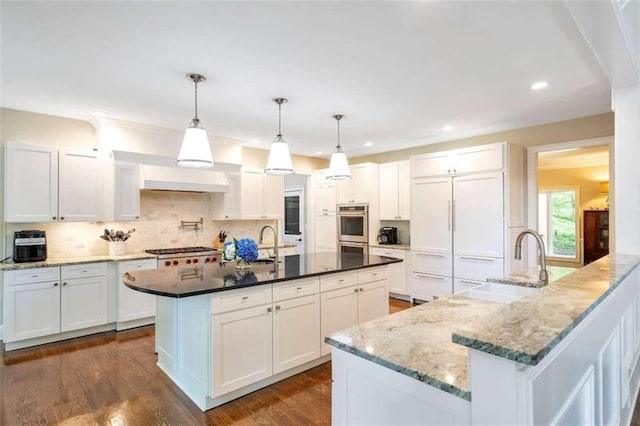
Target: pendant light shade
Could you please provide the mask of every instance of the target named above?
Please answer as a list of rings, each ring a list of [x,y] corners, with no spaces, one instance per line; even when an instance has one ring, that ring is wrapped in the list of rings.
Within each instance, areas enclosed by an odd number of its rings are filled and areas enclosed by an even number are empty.
[[[343,117],[343,115],[334,115],[333,118],[338,122],[338,143],[331,157],[330,162],[329,171],[327,179],[335,180],[339,180],[351,178],[351,172],[346,155],[342,149],[340,142],[340,121]]]
[[[195,83],[195,112],[194,117],[186,130],[178,157],[177,162],[178,166],[191,167],[213,167],[213,162],[212,155],[206,131],[200,122],[197,115],[197,84],[207,80],[204,76],[190,72],[186,77]]]
[[[281,131],[281,104],[288,102],[286,98],[277,98],[272,101],[278,104],[279,118],[278,132],[271,146],[266,167],[265,172],[269,174],[277,174],[281,175],[286,174],[293,173],[293,169],[292,162],[289,150],[288,143],[283,139]]]

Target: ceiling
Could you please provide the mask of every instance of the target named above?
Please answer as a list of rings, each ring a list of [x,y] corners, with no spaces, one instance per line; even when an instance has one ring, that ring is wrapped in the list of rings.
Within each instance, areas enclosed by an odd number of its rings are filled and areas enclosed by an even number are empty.
[[[349,156],[394,150],[611,111],[609,83],[561,2],[107,2],[1,2],[2,66],[2,106],[88,120],[96,112],[118,119],[184,129],[193,115],[193,85],[184,77],[187,72],[201,73],[209,79],[199,87],[199,115],[210,134],[239,139],[266,150],[277,131],[277,106],[270,100],[283,96],[290,100],[283,107],[283,133],[293,153],[327,157],[336,143],[336,124],[332,114],[345,114],[341,124],[343,147]],[[549,88],[539,91],[529,90],[532,82],[548,80]],[[444,125],[455,125],[454,131],[442,131]]]
[[[542,152],[538,154],[538,170],[549,170],[566,169],[584,167],[605,166],[609,166],[609,146],[600,146],[578,149],[563,150]]]

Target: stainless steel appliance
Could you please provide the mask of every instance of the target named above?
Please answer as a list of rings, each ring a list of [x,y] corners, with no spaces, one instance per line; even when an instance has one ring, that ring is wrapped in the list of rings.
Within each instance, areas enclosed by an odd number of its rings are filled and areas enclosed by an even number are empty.
[[[347,204],[343,205],[338,205],[337,217],[338,251],[341,253],[360,253],[368,256],[368,204]]]
[[[220,253],[216,250],[212,248],[197,246],[199,247],[165,248],[167,249],[154,249],[144,250],[147,252],[158,256],[158,268],[191,266],[195,265],[218,262],[220,258]]]
[[[46,235],[45,231],[33,230],[26,230],[22,231],[17,231],[14,233],[13,256],[13,261],[17,263],[24,262],[33,262],[46,260],[47,256],[47,252]]]
[[[398,244],[397,227],[381,227],[378,236],[378,243],[383,244]]]

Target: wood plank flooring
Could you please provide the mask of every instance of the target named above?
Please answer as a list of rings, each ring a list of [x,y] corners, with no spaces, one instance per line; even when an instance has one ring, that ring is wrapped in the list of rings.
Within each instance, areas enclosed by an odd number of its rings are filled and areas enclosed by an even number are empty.
[[[216,408],[203,413],[157,368],[154,350],[154,327],[144,327],[122,332],[110,332],[7,353],[3,355],[0,367],[0,425],[62,424],[67,425],[303,425],[328,425],[331,421],[331,362],[324,364]],[[391,299],[389,312],[394,313],[410,307],[410,303]],[[635,412],[634,421],[640,417]]]

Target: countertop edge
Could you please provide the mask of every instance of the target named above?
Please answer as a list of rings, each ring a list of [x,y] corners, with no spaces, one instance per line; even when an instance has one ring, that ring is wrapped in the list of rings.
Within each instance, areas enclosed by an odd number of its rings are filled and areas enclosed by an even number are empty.
[[[39,262],[9,263],[0,264],[0,271],[22,270],[23,269],[42,268],[71,265],[106,262],[112,262],[136,260],[149,259],[157,259],[158,256],[143,252],[141,253],[128,254],[117,256],[101,255],[64,259],[52,259]]]

